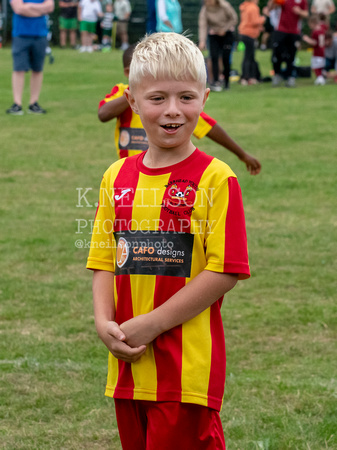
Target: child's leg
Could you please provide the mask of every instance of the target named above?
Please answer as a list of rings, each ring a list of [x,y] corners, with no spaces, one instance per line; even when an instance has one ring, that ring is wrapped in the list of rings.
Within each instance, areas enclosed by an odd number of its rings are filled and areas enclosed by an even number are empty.
[[[70,44],[73,48],[74,47],[76,46],[76,29],[73,29],[69,31]]]
[[[213,82],[217,82],[219,78],[219,63],[218,59],[219,57],[219,53],[218,36],[214,35],[209,35],[210,55],[212,64]]]
[[[322,68],[316,68],[318,69],[314,69],[314,70],[316,77],[322,76]]]
[[[91,47],[93,44],[94,39],[95,35],[96,34],[90,33],[88,33],[88,35],[87,46]]]
[[[254,59],[254,40],[251,38],[247,36],[243,35],[244,36],[241,36],[243,42],[245,46],[245,51],[243,60],[242,65],[242,78],[246,80],[253,78],[252,73],[252,62]]]
[[[222,52],[223,51],[222,55],[223,57],[223,71],[225,83],[225,88],[229,87],[230,70],[231,60],[230,62],[232,48],[234,41],[234,36],[232,32],[228,31],[224,37]]]
[[[60,41],[60,45],[61,47],[65,47],[66,45],[67,32],[66,29],[60,29],[59,32]]]
[[[84,47],[88,44],[86,44],[87,40],[87,31],[82,30],[81,33],[81,43],[82,47]]]

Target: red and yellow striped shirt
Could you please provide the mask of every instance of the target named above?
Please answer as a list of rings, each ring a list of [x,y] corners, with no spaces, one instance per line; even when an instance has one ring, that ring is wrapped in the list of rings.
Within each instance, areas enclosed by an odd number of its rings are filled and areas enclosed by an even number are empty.
[[[118,156],[120,158],[132,156],[148,149],[148,144],[147,137],[139,116],[129,107],[117,118],[115,130],[115,144]],[[193,134],[199,139],[203,138],[212,128],[216,124],[215,120],[203,112],[202,112],[200,116],[196,127]],[[114,86],[111,91],[99,104],[99,108],[100,108],[107,103],[123,96],[125,89],[129,86],[121,83]]]
[[[147,168],[143,163],[144,153],[115,162],[105,173],[101,185],[99,206],[97,210],[87,268],[114,272],[114,297],[116,314],[115,321],[120,324],[135,316],[148,313],[166,301],[192,279],[205,269],[216,272],[239,274],[239,280],[250,276],[244,215],[240,188],[235,175],[226,164],[196,149],[186,160],[172,166],[158,169]],[[135,363],[125,363],[109,355],[106,395],[117,398],[194,403],[220,410],[224,391],[225,377],[225,342],[220,308],[222,303],[222,298],[195,318],[160,335],[148,346],[145,354]]]

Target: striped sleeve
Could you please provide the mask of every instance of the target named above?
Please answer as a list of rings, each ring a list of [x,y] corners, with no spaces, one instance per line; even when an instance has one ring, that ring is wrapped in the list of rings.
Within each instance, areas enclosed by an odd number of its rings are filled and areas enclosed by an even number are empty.
[[[99,202],[96,213],[91,240],[89,255],[87,261],[87,269],[98,270],[103,270],[111,272],[115,272],[115,242],[113,233],[114,213],[112,205],[113,200],[113,190],[109,188],[105,177],[103,177],[100,188]]]
[[[200,139],[207,135],[209,132],[217,122],[212,118],[203,112],[202,112],[199,117],[197,125],[193,133],[193,134],[196,138]]]
[[[240,279],[245,279],[250,277],[250,272],[248,258],[247,239],[244,214],[241,191],[239,184],[236,177],[230,175],[224,183],[217,188],[211,198],[209,211],[208,226],[206,242],[206,253],[207,265],[204,269],[217,272],[238,274]]]
[[[127,86],[121,83],[116,85],[112,88],[112,89],[110,93],[105,96],[105,98],[100,101],[98,109],[99,108],[100,109],[104,104],[116,99],[120,97],[124,94],[124,91]]]

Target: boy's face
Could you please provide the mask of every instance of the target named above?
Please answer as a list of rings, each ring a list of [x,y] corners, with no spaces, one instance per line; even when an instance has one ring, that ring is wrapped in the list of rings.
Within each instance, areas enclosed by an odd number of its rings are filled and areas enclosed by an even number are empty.
[[[178,149],[183,152],[184,146],[189,147],[191,136],[196,126],[199,116],[202,111],[207,98],[209,94],[209,89],[205,89],[201,82],[192,80],[184,81],[171,80],[169,79],[157,80],[150,76],[142,79],[132,91],[127,90],[126,95],[132,109],[138,114],[146,131],[149,143],[149,147],[155,147],[161,149]]]
[[[309,28],[312,30],[316,29],[315,28],[318,24],[319,23],[314,21],[310,20],[309,19],[308,24]]]

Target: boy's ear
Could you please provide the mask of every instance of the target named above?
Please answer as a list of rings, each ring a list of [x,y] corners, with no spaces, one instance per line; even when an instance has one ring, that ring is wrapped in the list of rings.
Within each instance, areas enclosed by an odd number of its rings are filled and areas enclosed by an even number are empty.
[[[135,99],[132,95],[128,87],[126,90],[125,88],[124,94],[130,106],[135,113],[138,114],[138,109],[136,105]]]
[[[210,90],[210,88],[206,88],[204,95],[203,104],[203,109],[204,107],[206,102],[209,96]]]

